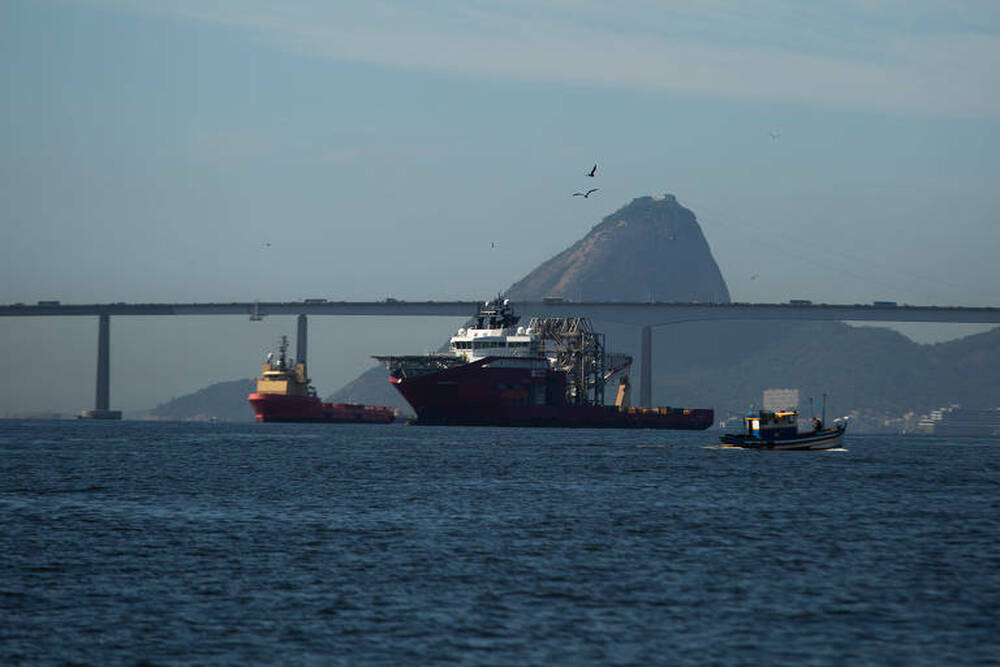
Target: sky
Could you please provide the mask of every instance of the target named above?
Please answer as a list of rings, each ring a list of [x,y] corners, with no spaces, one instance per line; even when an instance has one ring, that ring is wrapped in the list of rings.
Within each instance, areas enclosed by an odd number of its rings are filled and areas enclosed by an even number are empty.
[[[1000,153],[1000,17],[1000,4],[982,1],[729,2],[448,1],[339,3],[196,0],[6,0],[0,4],[0,304],[58,298],[62,303],[329,299],[479,299],[504,289],[635,197],[669,192],[696,214],[734,300],[768,302],[805,298],[818,302],[996,306]],[[251,324],[241,318],[115,318],[112,323],[112,407],[138,410],[217,381],[251,376],[278,334],[294,335],[293,317]],[[93,404],[96,320],[0,320],[0,343],[8,366],[21,366],[33,379],[0,390],[0,414],[47,407],[72,413]],[[310,319],[311,374],[324,395],[350,380],[379,352],[423,352],[448,337],[453,321]],[[601,188],[587,200],[570,196],[584,186]],[[600,168],[593,182],[583,175],[596,161]]]

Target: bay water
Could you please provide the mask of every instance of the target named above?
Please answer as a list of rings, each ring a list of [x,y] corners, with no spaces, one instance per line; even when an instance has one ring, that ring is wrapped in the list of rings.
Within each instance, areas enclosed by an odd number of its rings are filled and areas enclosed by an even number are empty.
[[[900,664],[998,664],[1000,648],[1000,440],[848,434],[842,450],[823,452],[764,452],[716,449],[716,432],[419,427],[402,425],[306,425],[144,422],[2,421],[0,425],[0,661],[4,664]]]

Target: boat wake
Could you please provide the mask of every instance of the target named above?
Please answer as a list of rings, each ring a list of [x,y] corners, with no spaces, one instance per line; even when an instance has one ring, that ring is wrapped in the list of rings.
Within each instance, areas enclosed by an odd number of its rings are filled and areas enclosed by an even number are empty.
[[[757,447],[741,447],[733,445],[720,444],[716,445],[703,445],[702,449],[717,450],[742,451],[803,451],[826,452],[848,452],[851,451],[843,447],[820,449],[815,449],[811,450],[801,449],[792,450],[772,449]]]

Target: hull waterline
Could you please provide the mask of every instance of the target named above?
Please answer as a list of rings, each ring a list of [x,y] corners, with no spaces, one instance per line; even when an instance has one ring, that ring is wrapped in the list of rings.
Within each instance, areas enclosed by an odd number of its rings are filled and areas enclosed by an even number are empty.
[[[326,403],[315,397],[289,396],[270,394],[255,393],[249,395],[248,399],[255,414],[256,422],[311,422],[334,423],[391,423],[395,419],[394,411],[388,407],[340,403]]]
[[[486,368],[479,364],[468,365],[411,378],[389,378],[392,383],[414,409],[418,418],[411,423],[419,425],[455,425],[584,428],[631,428],[703,430],[713,425],[715,411],[708,409],[657,408],[644,410],[637,408],[622,410],[612,406],[558,404],[557,400],[564,388],[563,374],[552,371],[531,371],[513,368]]]
[[[765,440],[744,435],[727,434],[719,437],[724,446],[749,449],[784,450],[821,450],[839,448],[845,430],[843,426],[816,432],[805,433],[795,437],[773,440]]]

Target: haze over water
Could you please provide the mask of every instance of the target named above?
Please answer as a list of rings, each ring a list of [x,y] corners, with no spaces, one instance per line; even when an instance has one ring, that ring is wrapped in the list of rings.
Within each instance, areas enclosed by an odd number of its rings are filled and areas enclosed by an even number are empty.
[[[683,432],[163,423],[6,422],[0,426],[0,660],[6,663],[383,663],[624,664],[987,664],[1000,653],[996,632],[1000,582],[996,537],[1000,532],[1000,449],[988,440],[847,435],[844,451],[820,453],[709,450],[714,434]]]

